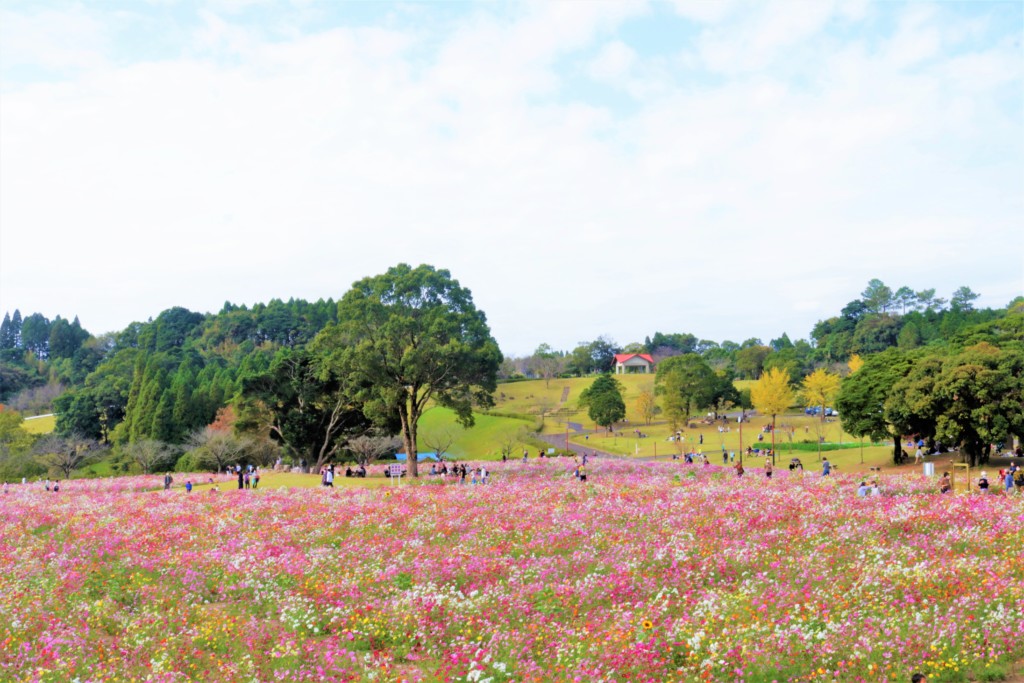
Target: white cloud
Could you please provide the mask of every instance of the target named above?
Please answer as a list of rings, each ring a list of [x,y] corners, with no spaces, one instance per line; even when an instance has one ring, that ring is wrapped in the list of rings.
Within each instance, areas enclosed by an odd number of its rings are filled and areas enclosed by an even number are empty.
[[[0,97],[0,279],[0,308],[74,315],[95,331],[121,326],[175,304],[210,311],[227,299],[250,303],[276,297],[340,297],[353,281],[402,261],[448,267],[475,295],[506,352],[528,352],[544,339],[562,348],[607,332],[622,343],[661,331],[687,331],[711,339],[807,335],[814,319],[833,314],[872,278],[950,291],[961,284],[1000,296],[1021,273],[991,269],[991,254],[1021,253],[1021,124],[993,103],[993,93],[1023,78],[1013,48],[999,45],[949,56],[933,46],[908,62],[891,39],[875,49],[856,39],[841,42],[798,68],[802,81],[767,66],[814,41],[834,15],[827,7],[796,18],[793,6],[710,23],[697,44],[718,76],[707,81],[652,60],[617,36],[616,26],[647,11],[643,5],[556,3],[527,6],[505,20],[483,10],[463,19],[450,35],[427,35],[414,28],[326,28],[272,41],[221,16],[208,13],[182,58],[114,66],[102,61],[67,82],[19,87]],[[599,50],[590,72],[646,94],[631,113],[559,97],[568,77],[557,61],[583,48]],[[992,166],[978,165],[970,155],[1009,139],[1019,141]],[[929,35],[937,18],[913,23],[915,35]]]
[[[613,40],[604,45],[595,59],[591,61],[588,71],[591,77],[596,80],[615,83],[628,74],[630,70],[636,61],[637,57],[633,49],[621,41]]]
[[[15,67],[30,66],[50,70],[67,70],[78,71],[105,66],[109,38],[107,26],[80,8],[74,7],[68,11],[64,12],[46,10],[28,14],[6,10],[0,12],[0,60],[5,70]]]

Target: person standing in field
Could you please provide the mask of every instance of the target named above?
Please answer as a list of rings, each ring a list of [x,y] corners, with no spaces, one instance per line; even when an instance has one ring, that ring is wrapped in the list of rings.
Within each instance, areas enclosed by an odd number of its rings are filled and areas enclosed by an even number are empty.
[[[187,480],[185,485],[185,489],[187,494],[190,494],[193,487],[193,486],[190,480]]]
[[[773,474],[773,467],[772,462],[770,458],[766,458],[765,463],[765,474],[766,478],[771,479]]]
[[[822,477],[829,477],[831,472],[831,464],[826,456],[822,463]]]

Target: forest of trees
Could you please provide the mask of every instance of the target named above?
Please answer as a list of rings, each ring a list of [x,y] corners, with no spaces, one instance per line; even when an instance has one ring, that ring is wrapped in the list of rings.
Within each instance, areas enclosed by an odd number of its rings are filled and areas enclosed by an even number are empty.
[[[506,380],[517,377],[550,378],[563,375],[580,376],[611,371],[616,353],[650,353],[656,362],[672,356],[698,354],[715,370],[731,372],[738,379],[758,379],[763,372],[772,368],[784,369],[796,381],[824,365],[840,371],[852,355],[868,356],[893,347],[909,350],[951,338],[964,329],[1005,316],[1009,309],[1021,309],[1022,299],[1018,298],[1005,309],[976,309],[973,302],[980,296],[967,287],[960,287],[947,299],[936,297],[934,288],[916,292],[905,286],[894,291],[878,279],[872,279],[859,298],[847,303],[838,315],[818,322],[810,332],[810,339],[792,341],[787,333],[765,343],[759,338],[749,338],[741,342],[700,339],[693,334],[656,332],[645,339],[620,346],[606,337],[581,342],[570,351],[556,350],[543,343],[530,356],[504,359],[501,374]]]
[[[56,413],[56,435],[66,453],[85,458],[109,447],[140,467],[160,453],[163,465],[187,450],[208,454],[209,462],[220,463],[224,453],[259,453],[262,459],[280,454],[312,464],[343,453],[348,440],[358,436],[389,441],[403,429],[415,439],[415,428],[399,405],[416,415],[426,399],[447,401],[468,421],[473,407],[487,407],[490,385],[485,372],[477,376],[479,390],[446,388],[402,398],[403,387],[419,386],[420,377],[374,375],[373,354],[339,353],[339,349],[355,343],[355,330],[377,325],[389,330],[384,320],[352,326],[353,317],[370,314],[365,303],[325,300],[310,302],[295,299],[245,307],[227,303],[214,315],[175,307],[120,331],[93,336],[76,319],[8,312],[0,325],[0,404],[7,404],[0,430],[0,477],[14,477],[39,471],[33,440],[14,430],[11,414]],[[457,363],[491,367],[504,379],[592,375],[609,371],[618,352],[649,353],[667,369],[658,389],[676,420],[696,406],[750,405],[750,396],[733,390],[732,379],[756,379],[770,369],[784,370],[795,386],[817,369],[846,375],[851,356],[865,358],[865,377],[873,376],[879,363],[888,363],[882,376],[906,383],[906,394],[921,398],[914,408],[889,396],[864,398],[886,402],[885,417],[861,421],[861,433],[876,435],[912,430],[931,439],[964,437],[951,426],[957,407],[935,403],[942,393],[927,383],[961,360],[978,357],[972,345],[987,343],[1004,355],[984,357],[991,367],[1012,370],[1024,336],[1017,321],[1024,317],[1024,298],[1015,299],[1006,309],[975,309],[976,294],[963,286],[943,300],[931,290],[892,289],[875,279],[835,316],[816,323],[808,340],[791,341],[787,333],[764,344],[760,339],[715,342],[684,333],[657,333],[621,347],[604,336],[562,352],[542,343],[530,357],[502,359],[484,324],[473,335],[482,355],[462,358]],[[400,270],[389,274],[398,282],[417,276],[443,289],[445,271]],[[988,432],[1015,430],[1011,419],[990,415]],[[916,411],[932,416],[927,425],[900,417]],[[476,321],[468,293],[455,285],[468,305],[465,321]],[[249,439],[225,445],[225,433]],[[436,351],[421,350],[412,368]],[[397,388],[374,392],[369,389],[391,382]],[[392,351],[378,339],[376,355]]]

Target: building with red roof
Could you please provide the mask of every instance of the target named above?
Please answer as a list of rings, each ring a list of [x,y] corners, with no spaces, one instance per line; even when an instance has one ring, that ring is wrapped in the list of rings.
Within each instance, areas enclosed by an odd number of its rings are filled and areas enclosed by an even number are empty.
[[[642,373],[643,374],[652,373],[656,370],[653,358],[648,354],[625,353],[627,354],[615,354],[615,370],[616,374]]]

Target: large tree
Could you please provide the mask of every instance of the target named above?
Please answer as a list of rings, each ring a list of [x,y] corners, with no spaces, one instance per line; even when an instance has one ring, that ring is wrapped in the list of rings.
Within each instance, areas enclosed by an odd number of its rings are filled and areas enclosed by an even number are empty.
[[[893,460],[897,465],[902,461],[901,436],[907,426],[900,421],[894,422],[895,413],[886,410],[886,404],[894,385],[906,376],[914,366],[910,354],[892,348],[867,358],[862,366],[843,380],[836,401],[845,430],[856,436],[868,436],[876,440],[893,439]]]
[[[1010,435],[1024,436],[1024,354],[1018,346],[1002,349],[987,343],[981,343],[954,354],[943,357],[929,356],[917,362],[911,372],[894,386],[885,410],[892,420],[902,416],[924,423],[921,429],[930,431],[942,442],[959,447],[962,455],[972,466],[988,460],[991,444],[1000,442]]]
[[[371,424],[355,403],[340,376],[307,351],[300,349],[281,349],[267,370],[242,378],[240,413],[236,425],[239,430],[257,432],[283,445],[291,455],[318,469],[336,456],[349,436],[365,433]]]
[[[588,387],[581,392],[579,399],[579,406],[587,408],[589,417],[597,424],[607,429],[616,422],[625,418],[626,412],[622,394],[622,384],[610,375],[605,374],[600,376]]]
[[[665,412],[674,429],[687,421],[694,409],[710,406],[716,401],[716,391],[720,383],[719,378],[709,364],[699,355],[695,353],[686,354],[667,358],[659,364],[656,376],[656,389],[662,396]]]
[[[365,413],[379,422],[398,418],[412,476],[418,476],[416,437],[419,418],[430,401],[453,410],[459,423],[468,427],[473,425],[473,407],[491,407],[502,354],[488,327],[484,313],[475,307],[470,291],[453,279],[448,271],[423,264],[415,269],[403,263],[380,275],[357,281],[338,305],[338,324],[325,328],[313,343],[314,349],[323,356],[326,367],[345,378],[353,397],[362,405]]]

